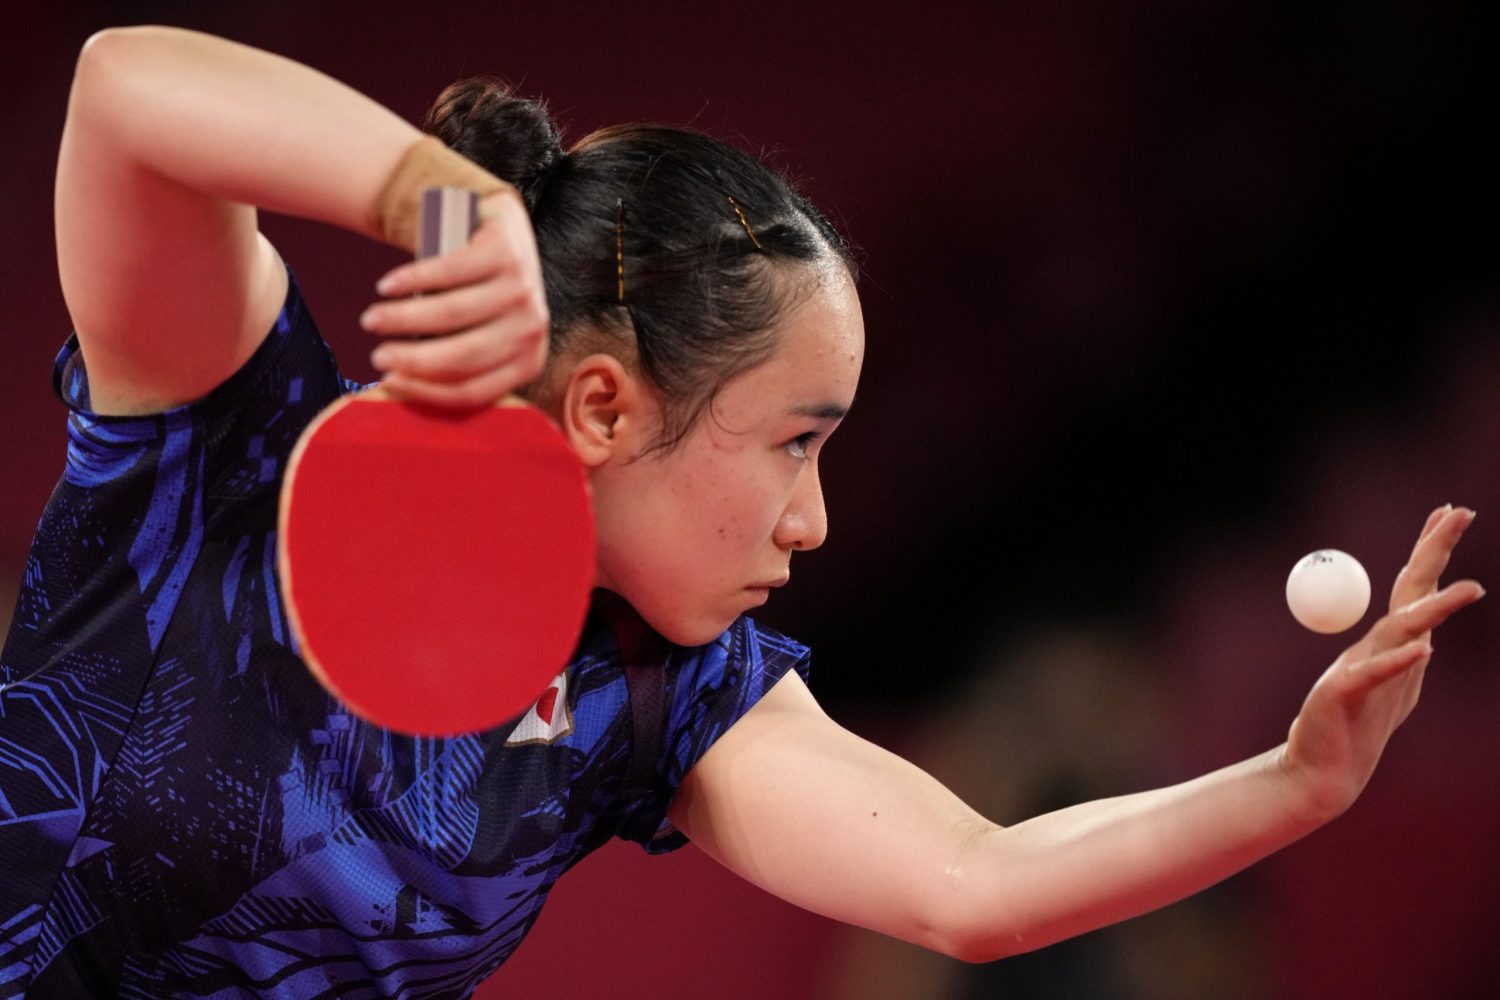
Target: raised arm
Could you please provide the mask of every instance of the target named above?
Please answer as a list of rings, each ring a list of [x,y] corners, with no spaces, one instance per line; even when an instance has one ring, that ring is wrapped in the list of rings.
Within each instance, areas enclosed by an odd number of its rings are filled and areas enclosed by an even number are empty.
[[[257,232],[256,207],[307,217],[377,238],[371,207],[420,133],[398,116],[341,83],[298,63],[216,37],[171,28],[141,27],[103,31],[87,42],[78,61],[60,153],[55,196],[59,271],[66,300],[87,361],[94,407],[104,412],[147,412],[195,399],[216,386],[249,357],[269,329],[285,293],[285,273],[275,252]],[[390,295],[484,281],[506,266],[522,278],[477,305],[454,307],[451,300],[378,308],[370,325],[376,332],[446,332],[483,323],[518,298],[525,298],[524,330],[532,360],[488,389],[499,394],[534,374],[544,356],[545,312],[532,238],[519,197],[497,195],[485,218],[491,235],[442,275],[438,265],[399,274]],[[456,346],[429,344],[396,352],[428,362],[425,375],[440,375],[437,395],[475,375],[471,361],[441,367]],[[497,360],[493,349],[480,362]]]
[[[1227,877],[1339,815],[1362,790],[1390,734],[1411,709],[1428,658],[1430,630],[1484,592],[1471,580],[1436,589],[1449,553],[1473,517],[1470,511],[1441,509],[1433,514],[1393,592],[1391,611],[1332,665],[1311,692],[1286,745],[1181,785],[1082,804],[1003,828],[979,816],[921,770],[840,728],[823,714],[799,679],[789,676],[722,738],[690,773],[671,812],[674,820],[701,848],[747,879],[805,908],[977,962],[1026,951],[1168,904]]]

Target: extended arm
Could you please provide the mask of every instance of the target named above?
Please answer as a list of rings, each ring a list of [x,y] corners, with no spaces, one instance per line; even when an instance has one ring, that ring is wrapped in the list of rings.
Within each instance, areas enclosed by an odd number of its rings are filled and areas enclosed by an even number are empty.
[[[248,358],[268,330],[285,293],[285,275],[275,252],[257,232],[256,207],[323,221],[374,237],[371,208],[399,160],[420,134],[395,114],[322,73],[280,57],[215,37],[171,28],[145,27],[104,31],[90,39],[79,57],[60,154],[55,198],[59,267],[63,290],[87,360],[95,408],[107,412],[144,412],[191,400],[213,388]],[[370,326],[382,333],[443,332],[480,325],[525,297],[528,344],[539,368],[537,319],[544,342],[545,320],[533,242],[518,198],[498,195],[486,215],[488,236],[458,262],[399,274],[390,295],[482,282],[505,268],[522,276],[477,302],[441,296],[427,303],[393,303],[376,310]],[[471,358],[439,371],[443,381],[461,382],[475,373]],[[455,344],[404,347],[397,353],[449,357]],[[496,392],[535,374],[528,366]]]
[[[1437,591],[1436,579],[1472,514],[1463,510],[1434,512],[1392,597],[1393,610],[1331,666],[1309,696],[1286,745],[1181,785],[1082,804],[1003,828],[980,817],[919,769],[841,729],[823,714],[798,678],[788,677],[714,746],[688,777],[671,812],[674,819],[702,849],[756,884],[809,909],[971,960],[986,960],[1035,948],[1165,905],[1219,881],[1316,828],[1346,809],[1362,789],[1390,733],[1409,710],[1429,654],[1428,631],[1483,593],[1471,580]]]

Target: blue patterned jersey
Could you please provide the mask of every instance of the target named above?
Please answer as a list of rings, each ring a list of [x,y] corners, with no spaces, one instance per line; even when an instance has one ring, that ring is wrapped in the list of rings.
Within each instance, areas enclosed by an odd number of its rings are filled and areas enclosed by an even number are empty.
[[[203,400],[149,417],[107,417],[90,413],[86,372],[74,338],[59,355],[54,381],[70,412],[66,469],[37,527],[13,624],[0,658],[0,997],[463,997],[500,964],[530,928],[557,877],[613,835],[664,851],[684,842],[665,817],[672,793],[708,747],[790,669],[806,673],[807,650],[743,617],[712,645],[670,651],[665,674],[666,722],[651,789],[630,795],[631,718],[620,655],[610,628],[593,615],[570,665],[522,719],[486,732],[450,739],[404,737],[367,724],[322,690],[298,657],[278,591],[274,559],[277,493],[286,458],[301,429],[331,399],[356,387],[340,376],[293,282],[275,328],[244,368]]]

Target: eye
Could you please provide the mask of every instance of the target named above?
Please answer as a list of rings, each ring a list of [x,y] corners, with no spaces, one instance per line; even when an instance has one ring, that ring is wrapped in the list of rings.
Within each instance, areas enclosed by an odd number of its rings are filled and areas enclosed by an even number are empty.
[[[785,445],[787,452],[796,459],[803,460],[807,458],[807,449],[823,435],[820,431],[810,431],[796,437]]]

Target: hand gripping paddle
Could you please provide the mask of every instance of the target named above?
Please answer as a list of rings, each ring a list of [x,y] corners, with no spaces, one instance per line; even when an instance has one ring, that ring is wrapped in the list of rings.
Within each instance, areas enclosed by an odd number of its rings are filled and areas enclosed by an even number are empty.
[[[565,665],[576,644],[588,607],[594,568],[594,527],[584,471],[558,429],[541,412],[513,397],[480,411],[452,412],[399,401],[376,388],[339,399],[312,420],[292,451],[279,500],[278,562],[283,595],[302,657],[318,680],[354,712],[383,727],[415,735],[452,735],[491,727],[524,713]],[[466,241],[476,222],[477,197],[471,192],[445,187],[424,192],[421,257],[452,250]]]

